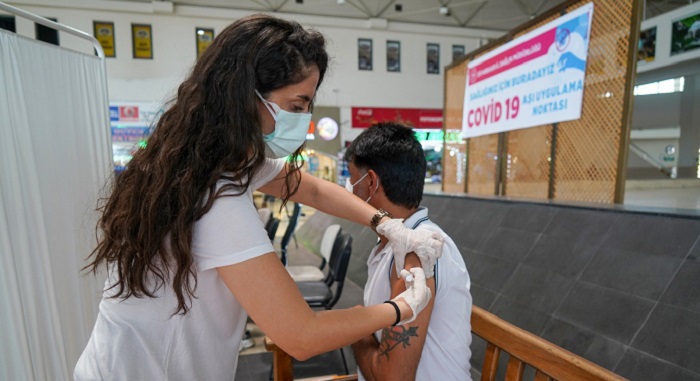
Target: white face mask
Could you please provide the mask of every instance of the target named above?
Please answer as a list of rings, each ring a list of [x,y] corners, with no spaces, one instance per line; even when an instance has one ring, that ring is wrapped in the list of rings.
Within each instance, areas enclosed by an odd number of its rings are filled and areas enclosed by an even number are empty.
[[[354,191],[354,186],[360,183],[368,174],[368,172],[358,180],[354,183],[351,183],[350,181],[350,177],[346,178],[345,188],[348,192],[353,193]]]
[[[369,171],[358,180],[354,183],[354,184],[350,182],[350,178],[346,178],[345,189],[351,193],[354,193],[354,186],[360,183],[369,173]],[[365,202],[367,203],[371,200],[372,196],[370,196]],[[375,193],[378,189],[378,181],[375,189]]]
[[[292,113],[281,109],[277,104],[265,100],[257,90],[255,90],[256,95],[258,96],[270,113],[275,121],[275,130],[270,134],[263,136],[267,147],[267,156],[275,158],[282,158],[290,155],[300,147],[305,142],[311,119],[312,113]]]

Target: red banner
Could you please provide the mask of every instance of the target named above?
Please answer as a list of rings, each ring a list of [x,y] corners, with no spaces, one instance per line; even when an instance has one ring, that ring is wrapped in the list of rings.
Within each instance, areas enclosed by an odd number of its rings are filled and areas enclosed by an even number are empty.
[[[412,128],[423,129],[441,129],[443,125],[443,113],[441,109],[421,109],[399,108],[383,108],[361,107],[352,107],[352,128],[367,128],[376,123],[383,122],[395,122]]]
[[[119,121],[139,121],[139,106],[119,106]]]
[[[511,69],[515,67],[527,64],[528,62],[545,55],[548,51],[548,47],[554,44],[556,35],[557,27],[552,29],[517,45],[509,49],[502,53],[496,55],[473,67],[469,67],[469,85],[471,86],[481,81]]]

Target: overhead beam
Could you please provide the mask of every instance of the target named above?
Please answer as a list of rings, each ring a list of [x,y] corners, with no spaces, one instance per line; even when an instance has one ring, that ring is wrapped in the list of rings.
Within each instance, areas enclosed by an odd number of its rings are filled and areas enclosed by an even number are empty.
[[[346,4],[349,4],[357,9],[363,13],[369,18],[372,18],[372,12],[362,0],[346,0]]]
[[[262,2],[258,0],[249,0],[253,3],[254,3],[267,10],[272,10],[273,6],[266,0],[265,3]]]
[[[396,2],[396,0],[390,0],[378,13],[378,14],[373,17],[381,17],[388,8]]]
[[[471,16],[468,17],[461,26],[466,27],[468,27],[469,24],[474,18],[485,6],[489,1],[490,0],[486,0],[481,3]]]
[[[532,16],[532,12],[526,4],[521,0],[513,0],[516,5],[520,8],[523,13],[528,16]]]
[[[279,5],[274,8],[274,12],[276,12],[280,10],[289,0],[286,0],[282,1]]]
[[[542,0],[542,1],[535,9],[533,13],[535,15],[539,14],[541,11],[543,7],[543,6],[549,2],[549,0]]]

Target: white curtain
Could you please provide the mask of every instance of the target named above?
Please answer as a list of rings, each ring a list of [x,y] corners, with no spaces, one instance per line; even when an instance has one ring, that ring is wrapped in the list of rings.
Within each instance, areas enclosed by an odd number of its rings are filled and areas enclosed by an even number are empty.
[[[96,202],[105,190],[112,168],[106,76],[104,62],[99,58],[28,39],[0,29],[0,380],[71,380],[73,369],[88,339],[95,319],[103,278],[83,275],[80,271],[95,244]]]

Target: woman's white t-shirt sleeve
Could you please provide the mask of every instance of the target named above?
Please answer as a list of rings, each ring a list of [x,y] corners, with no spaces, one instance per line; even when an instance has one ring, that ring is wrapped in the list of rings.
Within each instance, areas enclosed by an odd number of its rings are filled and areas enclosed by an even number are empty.
[[[266,158],[264,163],[258,171],[251,182],[250,187],[254,190],[256,190],[270,181],[274,179],[279,175],[283,177],[284,175],[282,171],[286,162],[285,159],[274,159]]]
[[[215,200],[210,210],[199,220],[195,224],[192,245],[192,250],[198,271],[203,271],[214,268],[239,263],[258,256],[275,251],[259,216],[252,199],[252,190],[267,183],[280,173],[284,165],[284,160],[265,159],[266,161],[251,182],[248,192],[237,196],[220,197]]]

